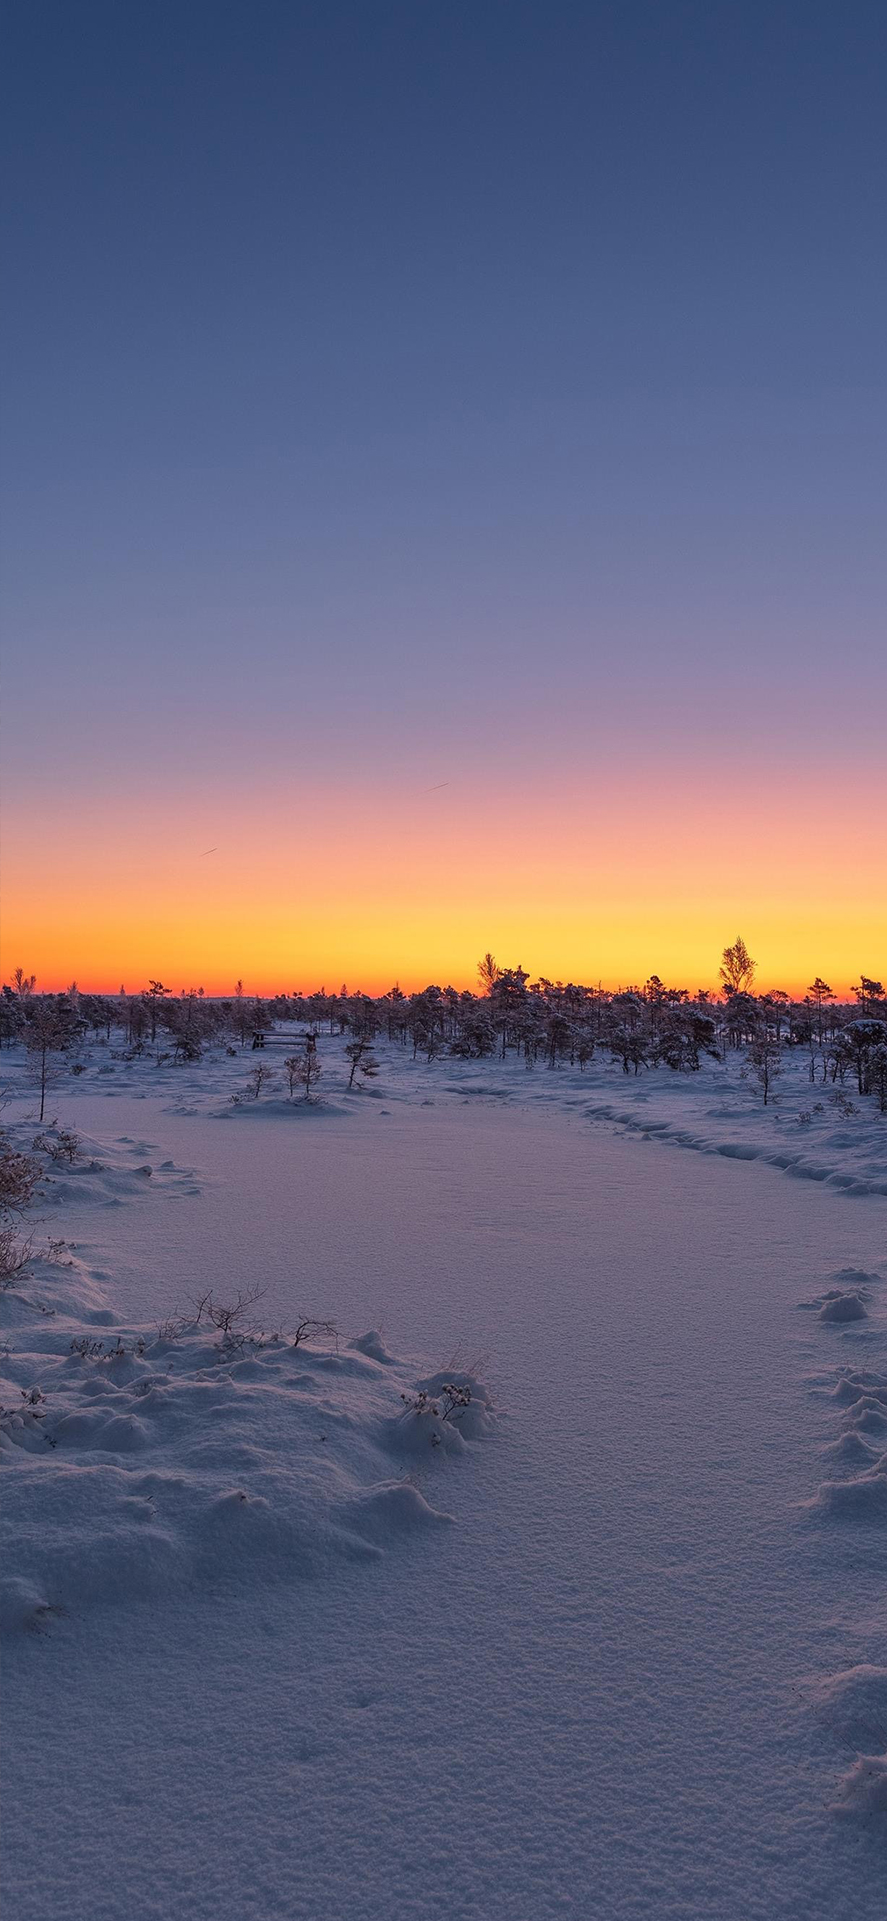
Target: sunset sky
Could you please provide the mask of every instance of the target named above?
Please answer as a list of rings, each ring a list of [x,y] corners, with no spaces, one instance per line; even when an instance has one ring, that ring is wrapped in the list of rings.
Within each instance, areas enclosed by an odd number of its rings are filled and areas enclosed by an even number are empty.
[[[767,984],[802,990],[817,970],[837,987],[887,970],[884,103],[887,14],[881,4],[661,4],[661,0],[364,4],[18,2],[8,11],[5,112],[6,399],[2,498],[5,677],[3,978],[19,963],[43,985],[136,989],[157,974],[174,986],[266,988],[470,984],[482,950],[554,978],[714,985],[721,947],[742,932]]]

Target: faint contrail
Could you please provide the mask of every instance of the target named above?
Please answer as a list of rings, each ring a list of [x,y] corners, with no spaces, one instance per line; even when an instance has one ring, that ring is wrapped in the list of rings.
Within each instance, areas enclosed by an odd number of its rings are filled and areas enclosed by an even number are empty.
[[[199,857],[203,858],[210,854],[215,853],[213,852],[218,851],[217,847],[214,847],[204,851]]]
[[[435,784],[423,791],[429,793],[434,791],[438,791],[442,788],[446,787],[450,784],[448,780]]]

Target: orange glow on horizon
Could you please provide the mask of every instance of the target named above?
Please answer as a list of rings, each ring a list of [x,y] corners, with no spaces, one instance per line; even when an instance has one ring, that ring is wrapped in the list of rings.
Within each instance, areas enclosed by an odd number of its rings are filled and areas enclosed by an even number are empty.
[[[174,799],[133,800],[100,818],[93,809],[76,827],[35,797],[16,822],[7,806],[2,978],[20,963],[43,987],[139,991],[152,976],[177,989],[200,985],[209,993],[229,993],[240,976],[251,993],[349,987],[380,994],[397,980],[406,992],[429,983],[473,988],[477,957],[488,948],[506,965],[522,964],[532,975],[616,987],[657,973],[672,985],[715,987],[721,949],[741,931],[758,963],[758,985],[802,994],[817,972],[843,997],[862,971],[883,978],[887,959],[887,898],[876,779],[863,769],[826,792],[820,779],[770,778],[746,789],[712,770],[679,788],[659,770],[621,779],[612,770],[527,805],[520,788],[499,786],[492,801],[482,785],[417,797],[339,788],[333,799],[292,784],[233,806],[227,793],[182,792]]]

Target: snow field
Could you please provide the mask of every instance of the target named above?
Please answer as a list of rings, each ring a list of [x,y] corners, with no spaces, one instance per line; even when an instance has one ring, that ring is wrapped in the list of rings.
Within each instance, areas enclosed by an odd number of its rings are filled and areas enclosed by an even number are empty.
[[[346,1099],[328,1049],[324,1108],[229,1107],[244,1062],[202,1063],[152,1088],[147,1062],[113,1094],[85,1073],[57,1105],[86,1135],[83,1165],[48,1167],[40,1230],[69,1236],[67,1247],[5,1296],[4,1400],[18,1426],[2,1456],[17,1565],[7,1555],[9,1804],[20,1836],[9,1875],[23,1916],[260,1921],[389,1921],[442,1905],[459,1921],[543,1921],[560,1914],[631,1921],[881,1921],[885,1870],[882,1697],[887,1526],[877,1490],[887,1439],[884,1209],[878,1195],[724,1155],[654,1151],[639,1127],[591,1116],[580,1076],[393,1061],[379,1091]],[[273,1335],[303,1307],[397,1330],[397,1352],[486,1354],[510,1419],[496,1423],[475,1375],[468,1428],[442,1421],[438,1446],[406,1404],[460,1376],[393,1359],[379,1334],[296,1351]],[[232,1355],[215,1328],[157,1329],[223,1276],[268,1282],[263,1331]],[[44,1732],[37,1835],[27,1835],[35,1797],[13,1762],[34,1712]],[[769,1123],[735,1087],[727,1127],[766,1146]],[[110,1882],[93,1859],[97,1832],[120,1841]]]
[[[75,1078],[62,1066],[49,1103],[91,1095],[160,1099],[166,1111],[185,1117],[222,1119],[237,1125],[280,1119],[307,1126],[338,1122],[364,1108],[383,1116],[401,1104],[466,1102],[550,1107],[650,1139],[730,1159],[761,1161],[795,1179],[809,1180],[851,1195],[887,1197],[887,1119],[872,1096],[859,1097],[849,1077],[843,1085],[811,1078],[804,1049],[786,1049],[768,1106],[746,1076],[744,1050],[728,1050],[725,1060],[704,1058],[697,1073],[678,1073],[661,1066],[625,1076],[619,1064],[595,1055],[586,1068],[537,1065],[531,1072],[512,1052],[503,1060],[464,1061],[441,1055],[431,1063],[381,1039],[373,1044],[383,1067],[378,1084],[348,1092],[343,1036],[319,1035],[318,1047],[322,1068],[317,1104],[286,1100],[279,1046],[256,1056],[248,1048],[230,1056],[223,1047],[210,1048],[201,1063],[158,1066],[150,1057],[128,1060],[98,1042],[84,1048]],[[17,1108],[27,1070],[21,1048],[6,1050],[8,1085]],[[272,1077],[257,1101],[248,1096],[248,1075],[259,1059]]]

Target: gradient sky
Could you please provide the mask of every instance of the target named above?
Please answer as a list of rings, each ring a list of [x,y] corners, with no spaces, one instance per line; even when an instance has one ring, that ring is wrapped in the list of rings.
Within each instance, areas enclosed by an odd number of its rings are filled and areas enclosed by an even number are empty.
[[[887,644],[885,640],[885,231],[887,12],[881,2],[608,0],[608,4],[175,0],[13,0],[6,12],[3,561],[5,712],[3,975],[19,962],[45,985],[137,986],[156,973],[175,985],[276,987],[472,981],[480,951],[561,978],[714,982],[721,947],[741,930],[771,986],[887,973]]]

